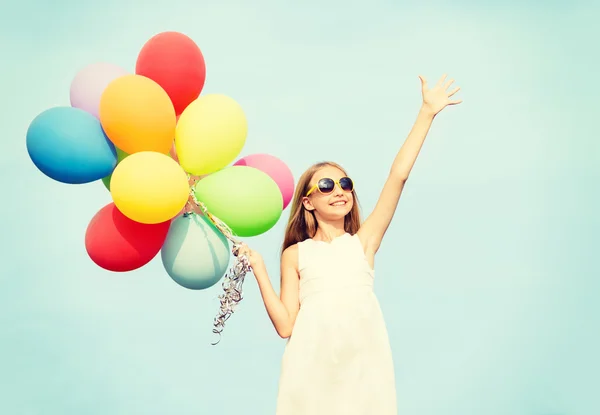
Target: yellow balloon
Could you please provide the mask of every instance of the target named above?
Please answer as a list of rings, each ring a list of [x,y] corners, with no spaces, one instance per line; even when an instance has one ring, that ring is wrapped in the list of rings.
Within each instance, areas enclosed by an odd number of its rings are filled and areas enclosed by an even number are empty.
[[[176,117],[173,105],[167,93],[155,81],[140,75],[125,75],[114,80],[106,87],[101,97],[99,109],[99,117],[103,128],[107,136],[115,145],[126,153],[131,154],[141,151],[153,151],[166,154],[170,151],[175,133]]]
[[[233,161],[240,153],[245,143],[248,129],[246,117],[240,105],[230,97],[219,94],[208,94],[200,97],[191,103],[181,114],[176,127],[175,140],[176,151],[181,165],[186,172],[196,175],[203,175],[212,173],[223,168]]]
[[[112,175],[110,189],[113,201],[120,212],[134,221],[146,224],[153,224],[168,221],[177,215],[186,204],[189,196],[189,188],[187,175],[179,165],[169,155],[148,151],[133,153],[120,162],[114,170]]]

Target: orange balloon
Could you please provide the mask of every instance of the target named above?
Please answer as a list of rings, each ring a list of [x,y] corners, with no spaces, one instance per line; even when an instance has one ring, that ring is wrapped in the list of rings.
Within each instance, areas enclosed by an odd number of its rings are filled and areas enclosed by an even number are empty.
[[[107,86],[101,97],[99,108],[100,121],[105,132],[114,145],[126,153],[131,154],[142,151],[152,151],[164,154],[168,154],[171,148],[175,134],[176,116],[174,107],[167,93],[155,81],[140,75],[125,75],[114,80]]]

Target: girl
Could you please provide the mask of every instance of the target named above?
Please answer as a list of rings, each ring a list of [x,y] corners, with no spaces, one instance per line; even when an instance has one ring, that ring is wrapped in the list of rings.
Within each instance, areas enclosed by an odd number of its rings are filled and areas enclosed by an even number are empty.
[[[313,165],[299,178],[284,239],[281,260],[281,296],[276,295],[261,256],[243,244],[240,254],[247,256],[260,289],[267,312],[278,334],[288,339],[283,356],[277,403],[277,415],[397,415],[397,410],[393,361],[386,328],[378,301],[373,292],[374,258],[394,214],[404,186],[435,116],[446,106],[463,102],[450,99],[459,89],[448,90],[453,82],[444,75],[432,89],[420,75],[423,101],[414,126],[393,162],[390,172],[373,212],[361,226],[357,197],[352,180],[341,166],[332,162],[324,162]]]

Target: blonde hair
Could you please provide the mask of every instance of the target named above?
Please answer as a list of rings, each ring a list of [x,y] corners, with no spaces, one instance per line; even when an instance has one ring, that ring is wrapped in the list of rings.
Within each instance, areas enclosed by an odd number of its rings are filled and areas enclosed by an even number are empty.
[[[297,243],[313,237],[315,235],[318,225],[313,211],[309,211],[304,207],[303,200],[309,189],[310,183],[315,173],[319,170],[325,167],[333,167],[339,169],[346,175],[348,174],[341,166],[336,163],[329,161],[316,163],[308,168],[302,175],[298,181],[295,192],[290,211],[290,216],[285,231],[281,253],[287,248]],[[356,233],[360,227],[361,223],[359,202],[355,190],[352,191],[354,201],[352,209],[346,216],[344,222],[345,231],[352,235]]]

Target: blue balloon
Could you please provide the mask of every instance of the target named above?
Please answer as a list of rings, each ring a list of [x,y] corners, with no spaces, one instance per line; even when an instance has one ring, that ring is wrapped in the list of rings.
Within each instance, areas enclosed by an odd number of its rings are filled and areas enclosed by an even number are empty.
[[[112,173],[117,163],[117,156],[115,148],[105,134],[99,120],[89,113],[78,108],[68,107],[54,107],[39,114],[31,123],[28,129],[26,138],[27,148],[30,158],[39,170],[47,176],[59,182],[71,184],[81,184],[96,181]]]
[[[218,282],[226,273],[230,257],[230,251],[227,238],[204,216],[196,214],[188,216],[182,216],[175,218],[172,222],[161,252],[162,263],[169,276],[177,283],[185,288],[197,290],[209,288]]]

